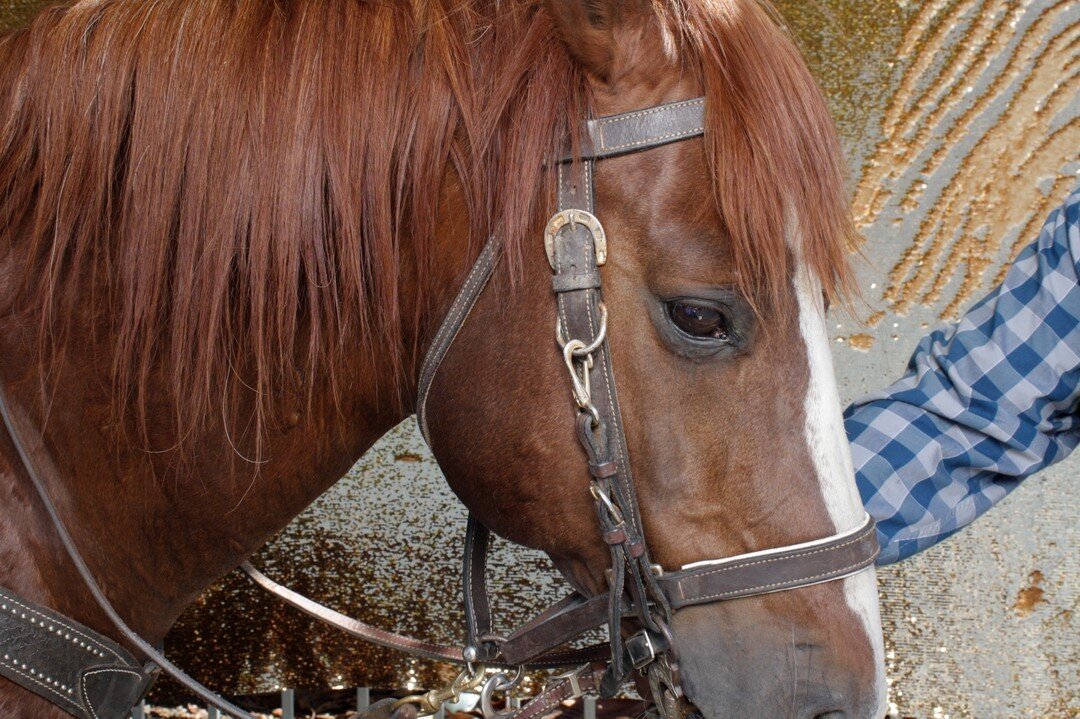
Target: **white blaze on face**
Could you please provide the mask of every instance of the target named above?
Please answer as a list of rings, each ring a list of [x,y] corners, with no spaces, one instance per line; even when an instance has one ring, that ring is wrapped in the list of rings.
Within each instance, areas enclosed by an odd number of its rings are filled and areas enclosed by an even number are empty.
[[[865,512],[856,487],[849,446],[843,422],[826,327],[823,298],[819,280],[803,265],[798,241],[790,244],[798,260],[796,284],[800,331],[807,350],[809,381],[804,405],[805,421],[804,434],[816,471],[823,498],[836,532],[847,532],[859,526],[865,518]],[[869,641],[873,647],[877,667],[876,688],[879,705],[873,717],[859,719],[879,719],[886,714],[886,686],[884,674],[884,647],[879,611],[876,575],[872,568],[843,580],[845,598],[852,611],[861,618]]]

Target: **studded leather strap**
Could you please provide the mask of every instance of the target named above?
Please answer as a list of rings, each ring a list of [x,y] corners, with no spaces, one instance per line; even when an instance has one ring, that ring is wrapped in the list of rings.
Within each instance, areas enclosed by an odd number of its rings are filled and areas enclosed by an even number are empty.
[[[139,703],[154,681],[157,673],[155,665],[142,666],[123,648],[98,633],[51,610],[21,598],[9,590],[0,588],[0,675],[51,702],[71,715],[85,719],[123,719],[129,716],[131,707]]]

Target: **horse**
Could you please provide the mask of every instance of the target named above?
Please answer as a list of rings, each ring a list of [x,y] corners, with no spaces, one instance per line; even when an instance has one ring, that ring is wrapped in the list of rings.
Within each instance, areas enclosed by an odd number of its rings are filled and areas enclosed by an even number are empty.
[[[340,477],[378,438],[416,410],[421,363],[467,274],[490,237],[500,246],[491,288],[478,298],[425,398],[429,443],[452,488],[481,524],[513,542],[544,551],[578,592],[603,594],[609,560],[588,495],[562,356],[551,334],[556,312],[541,235],[555,198],[557,159],[586,119],[704,96],[703,137],[597,163],[592,180],[611,248],[602,272],[609,344],[651,561],[664,568],[805,542],[853,529],[864,517],[848,455],[825,325],[826,307],[853,294],[848,252],[854,240],[840,148],[824,100],[778,15],[764,0],[207,0],[203,2],[86,0],[44,10],[30,25],[0,38],[0,380],[49,494],[107,598],[129,626],[155,645],[198,594],[241,563]],[[874,718],[885,715],[884,658],[873,568],[836,581],[676,611],[669,626],[687,697],[704,717]],[[8,436],[0,436],[0,586],[122,642],[67,558]],[[0,678],[0,716],[50,719],[63,711]]]

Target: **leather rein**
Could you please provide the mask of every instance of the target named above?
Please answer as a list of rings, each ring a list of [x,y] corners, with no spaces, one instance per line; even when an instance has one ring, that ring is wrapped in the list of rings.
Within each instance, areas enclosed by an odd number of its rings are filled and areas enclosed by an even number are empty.
[[[466,691],[479,690],[486,719],[538,719],[560,701],[592,692],[613,696],[636,670],[648,678],[655,718],[680,719],[690,710],[682,692],[678,663],[668,628],[672,615],[683,607],[789,590],[851,576],[871,566],[879,553],[873,519],[849,531],[815,541],[698,563],[668,572],[651,562],[643,531],[611,365],[600,269],[608,257],[608,239],[594,209],[594,168],[596,161],[694,138],[704,134],[704,99],[698,98],[587,121],[577,154],[568,152],[557,160],[558,205],[544,232],[544,246],[551,268],[556,307],[556,346],[566,366],[577,412],[576,430],[587,461],[589,482],[581,490],[595,505],[601,537],[611,552],[608,593],[589,597],[574,592],[507,637],[494,632],[485,578],[490,532],[471,515],[467,526],[463,570],[466,641],[462,648],[427,643],[357,621],[282,586],[245,562],[241,567],[264,589],[318,620],[366,641],[428,659],[465,664],[465,668],[450,687],[402,699],[395,706],[410,705],[428,715]],[[31,604],[0,587],[0,674],[83,719],[121,719],[146,693],[159,672],[168,674],[196,696],[230,716],[249,718],[248,714],[196,682],[130,629],[112,606],[72,540],[17,431],[1,386],[0,415],[21,461],[78,573],[125,643],[147,658],[143,664],[108,639],[46,608]],[[497,260],[498,247],[493,239],[484,247],[437,332],[421,368],[416,419],[427,440],[427,396],[440,365],[488,283]],[[552,678],[540,693],[519,710],[495,711],[492,697],[511,693],[527,668],[577,667]],[[53,642],[33,667],[4,652],[28,626],[49,641],[74,631],[98,646],[90,657],[81,656],[78,639]],[[566,645],[606,624],[610,641],[579,648]],[[623,618],[632,618],[638,631],[623,639]],[[23,610],[8,611],[14,602],[31,611],[30,620]]]

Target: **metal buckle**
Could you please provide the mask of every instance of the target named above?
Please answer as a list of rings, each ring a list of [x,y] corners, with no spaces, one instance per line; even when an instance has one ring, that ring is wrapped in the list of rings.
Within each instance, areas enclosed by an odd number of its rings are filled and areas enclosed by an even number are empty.
[[[570,682],[572,693],[566,698],[567,700],[580,698],[585,693],[581,685],[581,675],[590,670],[590,664],[584,664],[576,668],[566,672],[552,676],[551,681],[566,680]]]
[[[640,670],[652,663],[656,659],[657,653],[655,645],[648,630],[641,630],[627,639],[624,644],[626,654],[635,670]]]
[[[547,256],[552,269],[556,269],[554,250],[555,239],[559,231],[567,225],[574,227],[578,224],[585,226],[592,234],[597,267],[605,264],[607,259],[607,243],[605,231],[598,218],[590,212],[579,209],[569,209],[558,212],[550,218],[544,232],[544,240]]]
[[[508,677],[504,672],[497,673],[488,678],[483,686],[480,697],[481,713],[485,719],[508,719],[515,714],[515,709],[509,706],[511,698],[508,694],[519,685],[524,676],[524,666],[519,666],[514,677]],[[495,710],[492,698],[495,693],[501,693],[506,695],[508,707],[502,711]]]
[[[687,715],[683,710],[683,692],[676,674],[665,655],[661,655],[656,662],[649,666],[648,677],[652,699],[662,719],[680,719]]]

